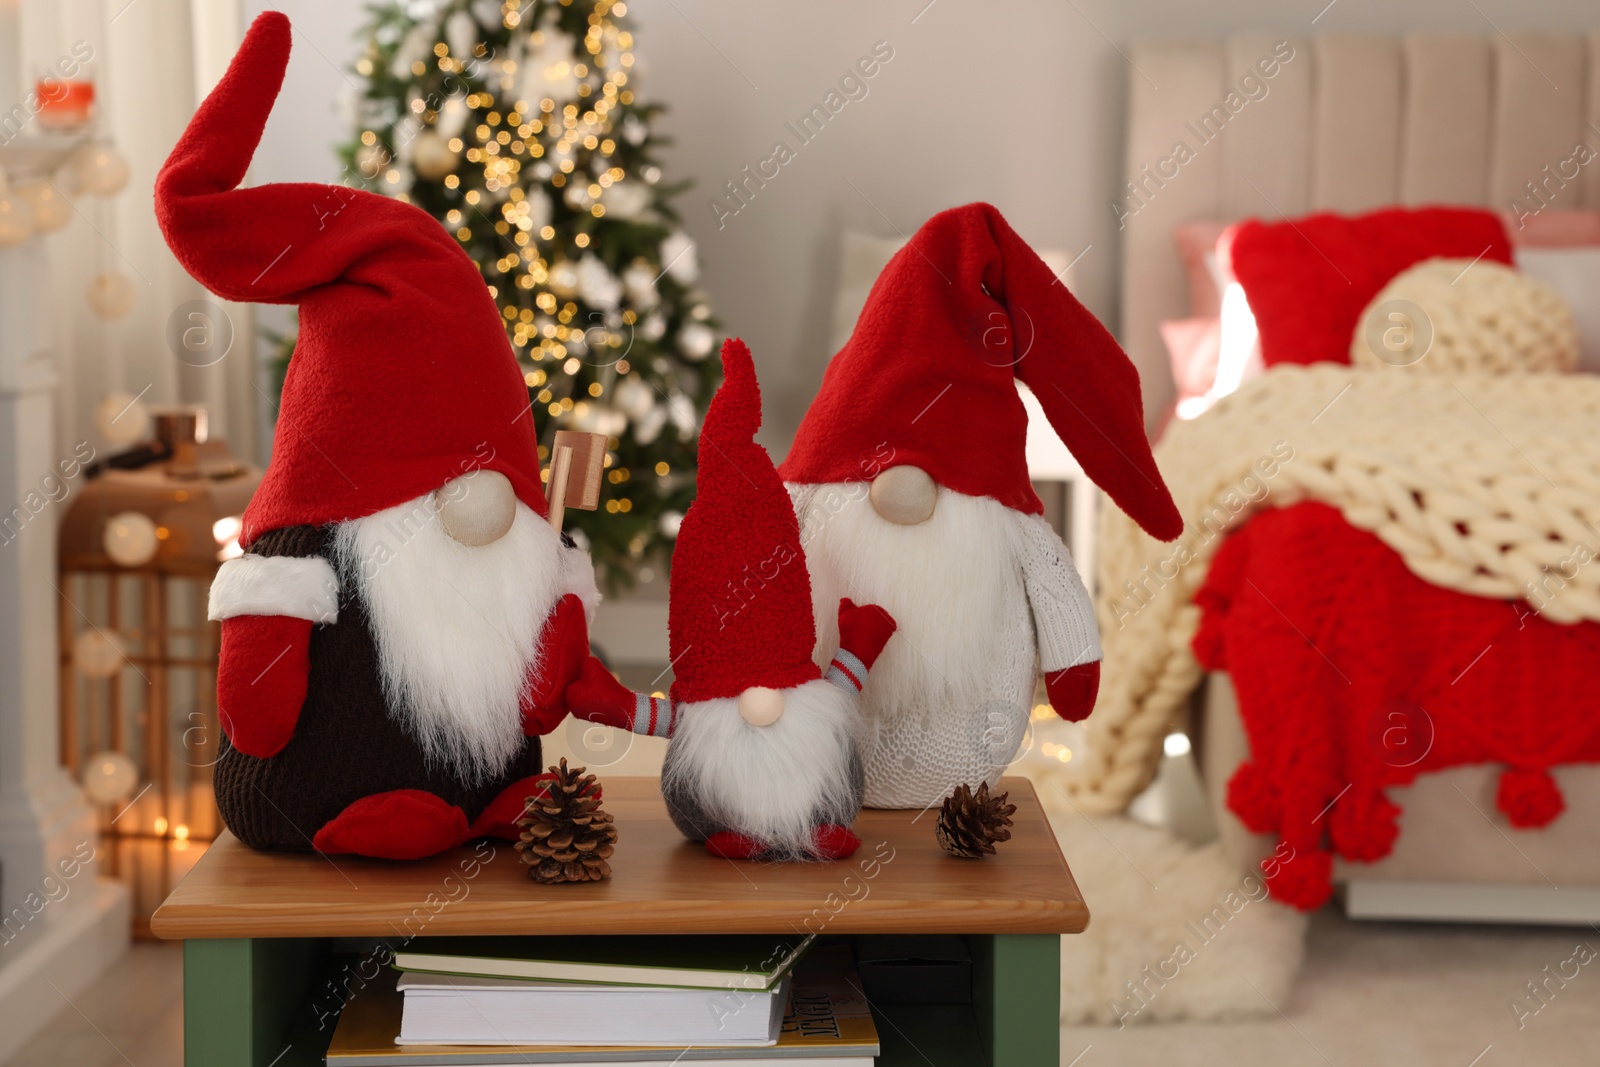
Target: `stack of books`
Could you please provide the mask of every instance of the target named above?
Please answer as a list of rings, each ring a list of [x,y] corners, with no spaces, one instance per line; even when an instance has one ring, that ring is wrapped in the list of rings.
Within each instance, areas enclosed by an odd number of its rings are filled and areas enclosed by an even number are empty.
[[[879,1051],[878,1038],[848,944],[812,948],[812,938],[784,940],[764,937],[428,939],[422,949],[396,953],[394,976],[359,990],[343,1010],[327,1054],[328,1067],[495,1067],[514,1064],[630,1064],[641,1067],[713,1060],[723,1067],[871,1067]]]

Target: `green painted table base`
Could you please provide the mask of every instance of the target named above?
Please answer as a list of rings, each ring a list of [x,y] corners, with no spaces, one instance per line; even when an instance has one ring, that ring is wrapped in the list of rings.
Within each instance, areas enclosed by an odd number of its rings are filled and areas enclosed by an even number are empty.
[[[311,1002],[318,983],[327,984],[328,941],[321,939],[224,939],[185,941],[184,1014],[186,1067],[309,1067],[322,1064],[332,1027],[319,1025]],[[882,1045],[879,1067],[973,1067],[984,1060],[992,1067],[1059,1067],[1059,935],[968,935],[973,962],[972,1005],[891,1005],[874,1008]]]
[[[327,942],[320,939],[223,939],[219,940],[187,940],[184,944],[184,1034],[186,1067],[288,1067],[321,1063],[331,1031],[323,1035],[321,1047],[313,1050],[303,1037],[295,1049],[297,1016],[306,1015],[312,984],[322,970]]]
[[[973,1006],[978,1032],[991,1067],[1018,1065],[1058,1067],[1060,1036],[1060,935],[992,935],[968,937],[969,949],[973,957]]]

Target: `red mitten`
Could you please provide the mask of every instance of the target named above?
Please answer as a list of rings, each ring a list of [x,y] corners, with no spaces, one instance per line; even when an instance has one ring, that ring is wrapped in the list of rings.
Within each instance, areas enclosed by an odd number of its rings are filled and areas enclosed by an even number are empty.
[[[565,691],[579,674],[588,655],[587,623],[582,602],[576,594],[567,594],[561,598],[541,634],[542,651],[539,672],[521,705],[523,730],[529,736],[543,735],[554,729],[566,715]]]
[[[840,640],[839,648],[856,656],[869,671],[889,639],[896,631],[898,625],[885,609],[876,605],[857,606],[851,599],[845,598],[840,601],[838,619]]]
[[[636,702],[636,694],[620,683],[597,658],[590,656],[583,664],[579,677],[566,689],[565,702],[572,715],[583,720],[626,730],[631,730]]]
[[[239,616],[223,620],[217,684],[219,722],[234,748],[247,755],[259,758],[271,757],[283,749],[293,735],[307,691],[311,621],[287,616]]]
[[[1069,722],[1077,722],[1087,717],[1094,708],[1098,690],[1101,664],[1098,660],[1046,674],[1046,687],[1050,704],[1060,717]]]

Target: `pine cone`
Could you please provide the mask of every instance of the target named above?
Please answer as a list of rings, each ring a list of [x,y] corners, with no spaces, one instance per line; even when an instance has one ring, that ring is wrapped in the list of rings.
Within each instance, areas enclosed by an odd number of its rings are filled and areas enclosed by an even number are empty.
[[[995,854],[995,843],[1007,841],[1011,836],[1012,815],[1017,811],[1016,806],[1007,804],[1008,792],[990,797],[987,783],[982,783],[975,794],[964,783],[942,802],[935,830],[936,837],[942,849],[960,858],[980,858],[985,854]]]
[[[611,872],[607,859],[613,855],[617,832],[612,815],[600,809],[601,794],[594,774],[586,774],[583,766],[569,770],[565,759],[549,770],[556,776],[542,796],[529,796],[524,812],[516,821],[522,832],[515,846],[532,879],[541,883],[584,882],[608,879]]]

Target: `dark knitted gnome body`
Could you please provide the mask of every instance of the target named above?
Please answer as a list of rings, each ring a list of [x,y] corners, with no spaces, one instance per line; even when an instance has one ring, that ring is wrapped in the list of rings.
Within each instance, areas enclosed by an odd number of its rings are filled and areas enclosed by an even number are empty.
[[[507,786],[542,769],[539,738],[527,737],[519,754],[499,776],[473,785],[428,760],[385,701],[374,634],[351,576],[341,573],[337,622],[312,628],[307,693],[292,740],[271,758],[255,758],[235,750],[224,735],[214,777],[216,799],[225,824],[243,843],[258,849],[311,852],[313,835],[355,801],[392,790],[421,790],[436,795],[474,819]],[[330,529],[299,525],[266,533],[251,545],[251,552],[263,556],[330,557]]]

